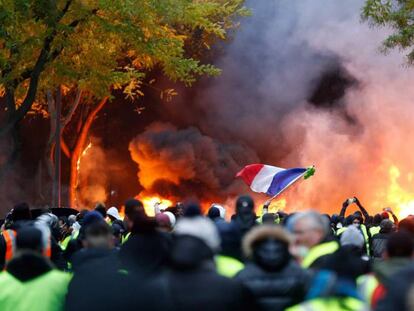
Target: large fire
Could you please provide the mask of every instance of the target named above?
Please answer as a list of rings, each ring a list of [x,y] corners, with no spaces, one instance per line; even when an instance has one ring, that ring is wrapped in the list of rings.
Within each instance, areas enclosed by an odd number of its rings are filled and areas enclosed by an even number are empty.
[[[159,210],[164,210],[169,207],[173,205],[173,202],[167,199],[162,198],[155,196],[151,196],[153,197],[138,197],[142,202],[144,206],[145,211],[148,216],[154,216],[155,214],[155,207],[158,205]]]
[[[403,188],[400,184],[399,180],[402,176],[400,171],[396,165],[392,165],[389,170],[390,185],[386,197],[386,201],[391,207],[395,208],[395,212],[399,217],[401,219],[406,217],[409,215],[414,215],[414,191],[408,191]],[[406,176],[408,182],[411,183],[413,180],[413,173],[408,173]]]

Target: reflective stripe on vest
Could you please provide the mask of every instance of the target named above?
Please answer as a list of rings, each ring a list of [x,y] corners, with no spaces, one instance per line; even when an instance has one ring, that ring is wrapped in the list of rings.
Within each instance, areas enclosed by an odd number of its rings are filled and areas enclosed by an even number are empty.
[[[381,226],[373,226],[375,227],[371,227],[369,230],[369,231],[371,235],[371,237],[372,237],[379,233],[381,228],[379,227]]]
[[[128,241],[129,238],[131,234],[131,232],[126,233],[128,234],[122,236],[121,239],[121,244],[123,244]]]
[[[2,232],[3,236],[5,240],[6,246],[5,258],[6,262],[10,261],[13,257],[15,253],[16,247],[16,232],[13,230],[8,229]],[[51,237],[49,237],[43,251],[43,255],[46,257],[51,258],[52,253],[51,244]]]
[[[360,226],[362,233],[364,237],[366,249],[367,251],[367,255],[370,256],[370,241],[367,229],[365,225],[363,224],[360,225]]]
[[[304,268],[308,268],[319,258],[325,255],[331,254],[335,252],[339,247],[338,243],[335,241],[330,241],[332,242],[328,242],[320,244],[315,246],[310,249],[308,254],[307,254],[302,262],[301,266]]]
[[[341,235],[341,234],[347,230],[347,227],[341,227],[343,228],[339,228],[336,233],[337,236]]]
[[[345,310],[360,311],[367,310],[365,304],[361,301],[357,299],[350,297],[344,298],[319,298],[311,300],[290,308],[286,309],[286,311],[341,311]]]
[[[16,232],[13,230],[9,230],[11,229],[3,231],[3,236],[5,240],[6,245],[6,249],[5,258],[6,262],[10,261],[13,257],[15,253],[15,248],[16,248],[15,244],[16,240]]]
[[[244,268],[244,264],[236,259],[231,257],[221,255],[217,255],[216,257],[215,255],[215,260],[217,273],[223,276],[231,278],[233,277]]]
[[[357,279],[357,283],[358,291],[361,296],[364,300],[367,303],[371,305],[373,294],[379,283],[377,279],[374,275],[370,274],[371,275],[365,275],[361,276]]]
[[[71,235],[68,235],[67,237],[62,240],[59,244],[62,250],[65,251],[69,243],[72,239]]]
[[[48,240],[43,252],[43,255],[48,258],[51,258],[52,253],[51,240],[51,236],[49,236]]]

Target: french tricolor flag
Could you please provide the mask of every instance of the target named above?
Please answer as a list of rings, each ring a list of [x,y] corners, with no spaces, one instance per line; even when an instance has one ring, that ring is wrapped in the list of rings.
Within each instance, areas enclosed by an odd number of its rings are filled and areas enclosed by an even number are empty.
[[[235,176],[242,178],[247,185],[255,192],[264,193],[270,196],[276,196],[299,179],[306,174],[309,169],[305,168],[295,168],[287,169],[261,164],[254,164],[246,166]]]

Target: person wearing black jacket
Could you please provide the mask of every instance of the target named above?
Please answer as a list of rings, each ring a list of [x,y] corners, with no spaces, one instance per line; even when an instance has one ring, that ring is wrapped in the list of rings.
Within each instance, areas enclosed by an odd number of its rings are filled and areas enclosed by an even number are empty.
[[[243,241],[243,250],[246,257],[250,259],[243,270],[237,274],[236,279],[241,281],[253,294],[260,309],[264,311],[281,311],[288,307],[301,302],[304,298],[308,281],[308,274],[293,261],[288,249],[290,240],[288,234],[279,226],[262,225],[255,228],[247,234]]]
[[[182,217],[178,222],[174,232],[174,239],[171,254],[170,271],[166,272],[164,278],[168,292],[172,300],[168,310],[193,311],[211,311],[209,310],[222,311],[234,310],[243,311],[252,311],[257,310],[253,297],[249,290],[238,281],[218,275],[216,271],[213,258],[220,245],[220,239],[216,228],[214,224],[211,220],[201,216],[190,217]]]

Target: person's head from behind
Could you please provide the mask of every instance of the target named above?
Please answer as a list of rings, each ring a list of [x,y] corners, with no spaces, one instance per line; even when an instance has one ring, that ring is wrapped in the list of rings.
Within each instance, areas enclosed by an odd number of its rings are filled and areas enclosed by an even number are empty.
[[[105,204],[101,202],[100,202],[95,205],[95,211],[99,212],[103,217],[104,218],[106,218],[107,215],[106,214],[107,210]]]
[[[91,224],[86,227],[84,233],[84,237],[82,242],[84,247],[87,249],[104,249],[108,250],[114,248],[114,239],[111,228],[106,222],[102,221],[98,221]]]
[[[381,221],[380,226],[380,233],[382,233],[386,234],[391,233],[396,231],[396,227],[394,223],[390,220],[389,219],[385,219]]]
[[[292,220],[293,222],[293,232],[295,236],[295,244],[299,246],[303,246],[307,248],[311,248],[322,242],[326,238],[330,231],[330,227],[327,219],[320,214],[314,211],[309,211],[307,212],[303,212],[296,214]]]
[[[392,258],[412,258],[414,249],[413,238],[409,233],[401,231],[402,232],[398,232],[392,233],[388,239],[384,256],[385,259]]]
[[[246,196],[241,196],[237,199],[236,206],[236,218],[243,229],[249,229],[255,224],[256,216],[255,212],[254,211],[254,203],[253,199],[249,196],[245,195]]]
[[[134,199],[130,199],[125,202],[124,214],[125,214],[124,220],[127,226],[128,230],[131,230],[134,224],[134,218],[136,218],[138,214],[143,212],[145,213],[144,207],[141,201]]]
[[[408,216],[400,221],[398,225],[398,230],[400,231],[404,231],[410,234],[414,237],[414,217],[412,216]]]
[[[39,227],[42,228],[42,226],[48,227],[52,235],[56,241],[59,241],[62,237],[62,232],[59,225],[59,220],[57,216],[51,213],[45,213],[36,218],[35,223],[35,225],[41,226]]]
[[[155,218],[157,225],[157,229],[162,232],[171,232],[173,228],[173,223],[172,225],[171,219],[169,215],[172,215],[172,217],[175,217],[172,213],[168,212],[163,212],[165,213],[160,213],[155,216]]]
[[[352,225],[350,226],[349,226],[347,230],[342,233],[340,239],[340,243],[341,247],[342,247],[355,250],[362,253],[365,242],[364,237],[361,232],[356,226]]]
[[[16,255],[18,254],[31,253],[35,253],[39,255],[42,255],[45,248],[44,240],[42,231],[38,228],[34,226],[28,225],[29,226],[24,226],[17,231],[16,238]]]
[[[262,224],[265,225],[275,225],[277,220],[278,220],[278,214],[276,213],[267,213],[262,216]]]
[[[171,259],[174,266],[180,269],[192,268],[192,267],[197,266],[206,261],[211,261],[216,253],[219,251],[221,240],[216,227],[212,221],[205,217],[197,216],[199,217],[184,217],[179,220],[178,221],[174,231],[174,241],[171,253]],[[191,256],[189,256],[189,252],[191,252]]]
[[[374,215],[373,220],[373,225],[378,226],[379,226],[382,220],[383,220],[380,214],[379,215],[378,213]]]
[[[207,215],[210,219],[214,221],[218,219],[220,219],[220,211],[217,207],[213,206],[212,205],[208,211]]]
[[[32,217],[29,205],[28,204],[23,202],[23,203],[16,204],[13,209],[11,214],[11,218],[13,222],[24,221],[28,221],[32,219]]]
[[[291,257],[289,251],[290,238],[288,234],[281,226],[267,225],[262,225],[254,228],[246,234],[243,240],[242,246],[245,257],[253,261],[264,269],[271,271],[278,271],[287,265]]]

